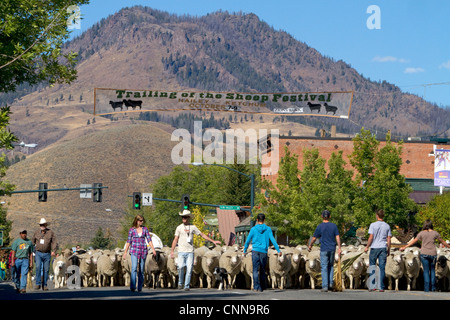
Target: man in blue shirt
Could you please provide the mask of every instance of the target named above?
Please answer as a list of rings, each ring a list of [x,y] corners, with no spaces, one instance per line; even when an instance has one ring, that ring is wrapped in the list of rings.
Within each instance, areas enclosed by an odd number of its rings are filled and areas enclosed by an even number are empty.
[[[327,209],[322,212],[322,217],[323,221],[316,229],[309,245],[308,249],[310,252],[312,244],[317,240],[315,239],[320,238],[321,242],[320,251],[320,257],[322,281],[322,291],[327,293],[328,288],[332,288],[333,284],[334,268],[333,270],[335,252],[336,250],[336,243],[338,246],[338,254],[341,255],[341,246],[339,234],[337,226],[333,223],[329,222],[331,214]]]
[[[266,276],[265,271],[267,260],[267,255],[270,239],[280,257],[282,254],[278,245],[272,233],[271,228],[264,224],[265,218],[265,214],[258,214],[257,219],[257,223],[250,231],[244,247],[244,255],[246,255],[249,244],[252,242],[252,255],[253,277],[253,290],[261,292],[266,288]]]

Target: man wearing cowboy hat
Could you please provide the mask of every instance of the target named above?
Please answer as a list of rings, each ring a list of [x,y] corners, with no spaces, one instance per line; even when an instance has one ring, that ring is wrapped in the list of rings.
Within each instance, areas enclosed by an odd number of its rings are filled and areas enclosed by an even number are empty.
[[[32,242],[35,248],[36,276],[36,285],[33,289],[37,290],[41,288],[41,285],[44,291],[48,290],[47,285],[48,276],[51,257],[54,256],[57,249],[57,243],[55,235],[53,231],[48,228],[48,223],[45,218],[41,218],[39,222],[40,227],[34,234],[32,238]],[[43,269],[43,275],[41,279],[41,273]]]
[[[183,290],[183,279],[184,281],[184,290],[189,291],[192,272],[194,254],[193,237],[194,234],[199,235],[206,240],[212,242],[218,246],[221,242],[213,240],[201,232],[195,225],[190,225],[189,220],[192,213],[188,210],[184,210],[178,214],[182,217],[182,223],[176,228],[175,237],[172,244],[171,253],[171,258],[174,258],[174,251],[177,244],[178,244],[178,274],[179,272],[178,288]],[[186,277],[184,277],[184,267],[186,267]]]

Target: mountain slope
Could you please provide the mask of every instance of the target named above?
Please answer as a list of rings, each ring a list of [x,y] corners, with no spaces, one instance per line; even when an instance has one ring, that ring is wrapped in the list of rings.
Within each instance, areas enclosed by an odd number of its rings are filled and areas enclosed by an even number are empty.
[[[128,197],[135,191],[150,192],[149,187],[159,176],[168,174],[174,166],[170,160],[170,153],[176,143],[170,141],[170,134],[165,131],[167,126],[152,123],[140,125],[115,126],[61,143],[47,150],[41,151],[14,165],[8,171],[5,179],[16,185],[16,190],[37,190],[40,182],[47,182],[49,189],[66,187],[75,188],[83,184],[101,183],[108,188],[103,190],[103,201],[97,204],[91,199],[80,199],[80,191],[68,191],[48,192],[48,202],[38,202],[38,193],[15,194],[2,200],[8,202],[8,219],[14,221],[12,234],[15,238],[19,228],[36,229],[40,218],[45,217],[52,225],[62,243],[88,243],[94,236],[97,229],[102,226],[104,232],[108,227],[114,236],[129,202]]]

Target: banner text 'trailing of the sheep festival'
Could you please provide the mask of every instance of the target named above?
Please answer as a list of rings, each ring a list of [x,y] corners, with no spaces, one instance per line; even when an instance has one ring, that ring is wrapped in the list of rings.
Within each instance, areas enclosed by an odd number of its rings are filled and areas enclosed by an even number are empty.
[[[139,90],[94,88],[94,115],[103,115],[128,112],[157,111],[175,111],[190,110],[213,111],[243,113],[252,113],[289,116],[302,115],[325,116],[343,118],[349,117],[353,96],[353,91],[331,92],[304,92],[282,93],[239,93],[235,92],[183,91]]]

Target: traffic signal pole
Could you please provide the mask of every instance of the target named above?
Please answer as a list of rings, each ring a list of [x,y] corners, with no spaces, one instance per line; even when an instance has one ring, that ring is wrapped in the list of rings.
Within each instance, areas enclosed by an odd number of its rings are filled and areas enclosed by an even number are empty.
[[[204,206],[215,207],[219,207],[222,205],[204,203],[194,202],[190,202],[190,204],[195,205]],[[184,202],[181,200],[174,200],[170,199],[158,198],[153,197],[153,200],[171,202],[180,203]],[[241,207],[240,210],[245,211],[250,211],[251,213],[251,208],[245,208]],[[133,197],[132,195],[128,195],[128,197]]]

